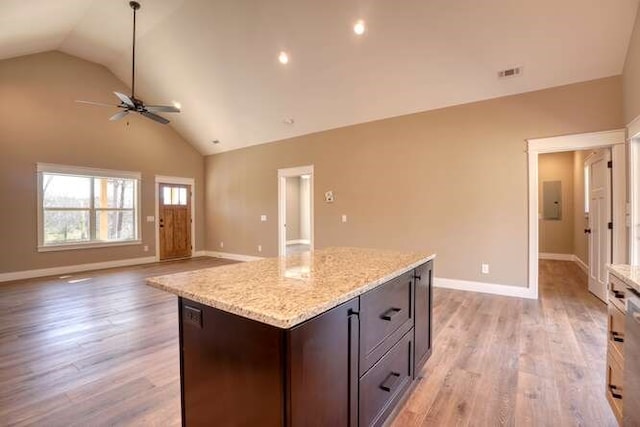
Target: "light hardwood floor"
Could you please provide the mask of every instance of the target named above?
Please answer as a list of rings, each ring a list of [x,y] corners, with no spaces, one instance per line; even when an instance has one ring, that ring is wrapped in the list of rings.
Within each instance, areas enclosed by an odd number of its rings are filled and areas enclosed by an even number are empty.
[[[103,425],[143,425],[176,426],[180,424],[179,377],[177,334],[177,305],[175,297],[143,285],[144,277],[220,265],[226,261],[208,258],[78,274],[69,278],[39,279],[0,285],[0,425],[92,426]],[[604,396],[606,325],[605,305],[587,292],[585,278],[573,263],[545,260],[541,265],[541,299],[536,301],[436,289],[434,299],[435,351],[422,373],[422,379],[395,419],[393,426],[514,425],[555,426],[615,426],[616,422]],[[83,278],[92,279],[74,283],[68,282]]]

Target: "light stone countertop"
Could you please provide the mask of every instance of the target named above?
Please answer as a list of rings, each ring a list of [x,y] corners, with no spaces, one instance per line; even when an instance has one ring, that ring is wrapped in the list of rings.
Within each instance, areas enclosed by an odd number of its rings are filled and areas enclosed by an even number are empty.
[[[616,264],[612,265],[608,265],[608,270],[612,273],[626,284],[638,292],[640,292],[640,266],[635,266],[624,264]]]
[[[434,254],[427,252],[402,252],[385,250],[339,247],[300,253],[286,257],[272,258],[156,277],[147,278],[148,285],[221,310],[284,329],[288,329],[355,297],[434,258]]]

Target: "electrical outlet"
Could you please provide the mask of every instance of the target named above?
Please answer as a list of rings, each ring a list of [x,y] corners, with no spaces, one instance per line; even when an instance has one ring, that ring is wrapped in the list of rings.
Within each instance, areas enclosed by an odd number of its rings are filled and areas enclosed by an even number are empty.
[[[261,222],[266,222],[267,220],[267,215],[262,214],[260,218]]]
[[[489,264],[483,263],[481,266],[481,270],[482,274],[489,274]]]
[[[146,252],[148,252],[149,248],[149,247],[148,245],[144,245],[143,247],[143,251]]]
[[[224,247],[224,243],[222,240],[219,245],[221,249],[222,248]]]
[[[258,252],[262,252],[262,246],[260,245],[258,245]]]
[[[347,221],[347,216],[346,214],[342,214],[342,215],[341,219],[342,223],[346,223]]]

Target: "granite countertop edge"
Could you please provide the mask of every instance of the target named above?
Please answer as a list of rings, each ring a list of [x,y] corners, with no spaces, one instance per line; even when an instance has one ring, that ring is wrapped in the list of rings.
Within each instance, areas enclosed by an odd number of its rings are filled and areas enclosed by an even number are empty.
[[[283,329],[290,329],[302,323],[339,305],[363,294],[394,278],[399,276],[427,262],[436,258],[436,254],[431,254],[395,271],[391,274],[384,276],[360,286],[341,295],[323,304],[318,305],[297,316],[289,317],[288,316],[278,317],[263,313],[251,310],[246,310],[239,306],[224,303],[215,299],[181,289],[177,289],[159,282],[155,281],[155,277],[146,279],[146,284],[152,287],[208,306],[217,309],[262,323]]]

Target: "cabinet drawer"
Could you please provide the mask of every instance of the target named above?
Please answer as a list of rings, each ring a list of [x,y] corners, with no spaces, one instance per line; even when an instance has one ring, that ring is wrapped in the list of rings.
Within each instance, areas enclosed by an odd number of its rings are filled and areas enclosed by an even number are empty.
[[[624,313],[626,312],[626,302],[627,286],[619,279],[614,275],[610,273],[609,276],[609,301],[615,305],[619,309]]]
[[[360,373],[363,374],[381,358],[413,325],[413,280],[414,272],[412,270],[366,293],[361,296],[360,305]]]
[[[412,380],[412,366],[413,362],[412,353],[413,331],[411,330],[406,334],[359,380],[359,426],[380,426],[392,411],[395,405],[409,386]]]
[[[606,395],[607,399],[609,402],[618,421],[622,424],[623,402],[623,371],[621,366],[613,355],[608,353],[607,362]]]
[[[612,348],[612,351],[616,352],[619,359],[622,360],[624,355],[623,351],[623,347],[625,331],[625,316],[614,304],[608,304],[608,333],[609,347]]]

